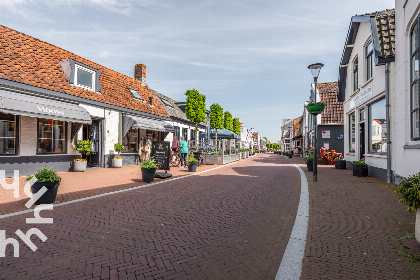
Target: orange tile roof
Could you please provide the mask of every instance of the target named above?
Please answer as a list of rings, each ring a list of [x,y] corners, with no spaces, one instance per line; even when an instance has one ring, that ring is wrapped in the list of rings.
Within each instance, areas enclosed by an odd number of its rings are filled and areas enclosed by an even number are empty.
[[[137,80],[93,62],[82,57],[46,42],[27,35],[4,26],[0,24],[0,78],[11,80],[60,92],[93,100],[130,109],[165,117],[170,116],[151,91],[150,91]],[[102,89],[101,94],[74,86],[69,83],[59,63],[72,59],[101,71],[99,78],[100,85]],[[127,87],[135,88],[146,102],[135,100]],[[149,98],[153,97],[153,108],[149,104]]]
[[[338,82],[329,82],[327,83],[320,83],[316,85],[318,89],[320,97],[320,101],[326,104],[324,111],[321,114],[321,124],[336,123],[343,123],[343,117],[344,119],[343,110],[343,102],[337,101],[338,86]]]

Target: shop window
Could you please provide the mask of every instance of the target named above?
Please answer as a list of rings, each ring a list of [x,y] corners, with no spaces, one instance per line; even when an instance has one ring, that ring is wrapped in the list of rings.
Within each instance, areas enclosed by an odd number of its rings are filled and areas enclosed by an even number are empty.
[[[75,66],[75,85],[76,85],[85,89],[95,91],[95,79],[96,81],[95,75],[96,75],[95,71],[93,71],[77,64]]]
[[[359,87],[358,84],[358,58],[357,56],[353,63],[353,91],[357,91]]]
[[[185,141],[188,141],[188,129],[187,128],[183,128],[182,131],[182,136],[183,136]]]
[[[414,24],[410,34],[411,54],[411,68],[410,72],[411,98],[411,138],[414,140],[420,140],[420,106],[419,101],[420,91],[419,82],[420,84],[419,73],[419,55],[420,51],[419,42],[420,38],[419,34],[420,30],[419,24],[420,24],[418,19]]]
[[[0,113],[0,155],[4,155],[15,154],[17,153],[16,145],[17,141],[16,139],[17,125],[17,120],[15,115],[10,114],[6,114]]]
[[[190,131],[190,137],[191,135],[190,140],[196,140],[196,131],[197,130],[193,129],[191,130]]]
[[[375,153],[387,153],[387,131],[386,108],[385,106],[386,102],[384,98],[374,103],[369,106],[370,127],[369,130],[369,142],[370,146],[369,148],[370,152]]]
[[[373,75],[373,43],[370,39],[365,48],[366,50],[366,81],[368,81]]]
[[[124,152],[138,152],[139,148],[139,129],[130,129],[127,133],[123,138],[122,141],[123,146],[124,144]]]
[[[355,153],[356,135],[356,127],[355,116],[355,112],[351,112],[353,113],[349,114],[349,152],[351,153]]]
[[[38,118],[38,139],[37,152],[38,154],[53,153],[65,153],[66,151],[65,146],[66,148],[66,123],[63,121],[47,119]]]

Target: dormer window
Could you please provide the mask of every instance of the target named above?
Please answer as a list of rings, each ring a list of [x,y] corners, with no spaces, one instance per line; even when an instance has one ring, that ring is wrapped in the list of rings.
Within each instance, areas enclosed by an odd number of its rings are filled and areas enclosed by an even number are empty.
[[[128,89],[131,93],[132,94],[134,99],[138,100],[143,101],[143,99],[140,95],[135,89],[131,88],[128,87]]]
[[[86,68],[76,64],[75,67],[75,85],[89,90],[95,91],[95,72]]]

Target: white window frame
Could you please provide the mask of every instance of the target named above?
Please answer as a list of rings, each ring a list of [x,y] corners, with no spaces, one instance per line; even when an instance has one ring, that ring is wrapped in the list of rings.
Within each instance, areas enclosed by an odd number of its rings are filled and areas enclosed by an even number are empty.
[[[75,64],[74,84],[75,85],[78,87],[88,90],[93,91],[95,91],[96,73],[96,72],[89,69],[85,67]],[[92,74],[92,87],[88,87],[77,83],[77,79],[78,71],[79,69],[83,71],[85,71]]]

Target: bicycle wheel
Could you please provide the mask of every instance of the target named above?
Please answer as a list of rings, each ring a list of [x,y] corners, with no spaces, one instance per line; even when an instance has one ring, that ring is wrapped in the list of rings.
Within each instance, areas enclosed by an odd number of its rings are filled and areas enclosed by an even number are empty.
[[[171,163],[172,167],[176,167],[180,165],[180,159],[178,155],[179,154],[174,154],[171,159]]]

